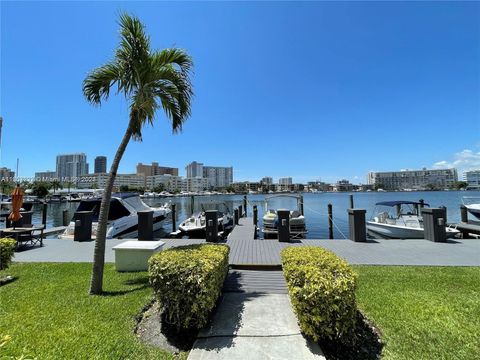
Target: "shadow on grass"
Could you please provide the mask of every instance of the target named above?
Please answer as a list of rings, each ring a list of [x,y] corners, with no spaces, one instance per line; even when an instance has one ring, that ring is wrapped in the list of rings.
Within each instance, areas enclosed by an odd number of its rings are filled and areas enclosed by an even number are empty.
[[[136,278],[127,280],[123,282],[123,284],[128,285],[142,285],[149,284],[149,277],[147,276],[142,276]]]
[[[355,331],[355,339],[353,343],[348,345],[342,342],[331,340],[320,340],[319,344],[327,359],[332,360],[375,360],[381,358],[382,350],[384,345],[381,340],[379,331],[374,326],[360,311],[357,311],[357,323]]]
[[[120,296],[128,294],[134,292],[142,290],[151,286],[149,284],[145,284],[145,285],[129,289],[123,290],[103,291],[104,292],[100,295],[103,296],[107,296],[105,297],[112,296]]]

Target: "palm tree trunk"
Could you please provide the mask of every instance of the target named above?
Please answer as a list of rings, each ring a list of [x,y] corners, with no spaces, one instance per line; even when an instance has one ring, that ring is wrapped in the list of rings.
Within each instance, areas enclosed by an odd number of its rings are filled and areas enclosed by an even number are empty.
[[[101,294],[103,291],[103,277],[105,258],[105,248],[107,225],[110,203],[114,182],[116,177],[119,164],[128,144],[132,134],[132,127],[130,122],[118,149],[111,167],[107,184],[103,194],[100,210],[95,244],[92,274],[90,288],[90,294],[95,295]]]

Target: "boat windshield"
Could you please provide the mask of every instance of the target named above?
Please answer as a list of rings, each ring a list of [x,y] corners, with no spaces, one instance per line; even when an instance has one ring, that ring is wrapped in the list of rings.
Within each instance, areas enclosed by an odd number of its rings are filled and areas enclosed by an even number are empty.
[[[108,219],[109,221],[118,219],[125,216],[129,216],[130,212],[116,199],[111,199]],[[94,200],[89,200],[80,202],[79,207],[78,205],[77,211],[93,211],[93,221],[97,223],[99,215],[101,201],[99,198]]]

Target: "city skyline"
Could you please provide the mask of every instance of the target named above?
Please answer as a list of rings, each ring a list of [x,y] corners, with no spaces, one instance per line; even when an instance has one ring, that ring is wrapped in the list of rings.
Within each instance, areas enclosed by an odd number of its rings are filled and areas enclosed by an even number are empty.
[[[205,163],[233,165],[235,181],[252,180],[265,176],[292,177],[296,182],[349,180],[355,183],[365,183],[368,171],[454,167],[460,172],[480,167],[480,110],[478,106],[480,49],[476,36],[479,31],[477,3],[304,3],[297,6],[287,3],[208,3],[200,4],[160,3],[121,4],[101,3],[30,3],[2,3],[2,27],[16,32],[2,31],[2,86],[0,115],[3,119],[0,167],[16,168],[16,158],[20,159],[19,176],[30,177],[37,171],[53,170],[52,160],[58,152],[85,152],[92,166],[94,157],[100,154],[112,159],[125,125],[127,104],[116,96],[99,109],[89,106],[81,95],[81,83],[87,72],[110,58],[118,40],[116,16],[120,10],[132,11],[143,19],[148,31],[155,35],[155,47],[179,46],[191,53],[195,64],[193,113],[180,135],[172,135],[165,117],[159,112],[154,128],[145,128],[143,142],[129,144],[118,173],[132,172],[138,162],[147,163],[161,158],[162,166],[181,167],[197,157]],[[179,17],[186,24],[182,30],[173,25]],[[81,21],[90,17],[92,26],[86,29]],[[60,54],[54,50],[60,44],[66,49]],[[34,52],[36,61],[32,63],[29,54]]]

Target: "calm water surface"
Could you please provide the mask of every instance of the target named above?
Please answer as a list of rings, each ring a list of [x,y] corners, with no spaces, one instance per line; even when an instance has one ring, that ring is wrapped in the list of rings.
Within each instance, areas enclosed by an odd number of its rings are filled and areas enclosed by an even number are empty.
[[[333,204],[334,238],[339,239],[348,237],[348,225],[347,210],[349,206],[349,193],[305,193],[304,198],[304,209],[308,233],[307,238],[315,239],[328,238],[327,204]],[[460,212],[459,208],[462,203],[462,196],[480,196],[480,192],[448,191],[440,191],[438,192],[375,192],[353,193],[355,207],[367,209],[367,220],[371,217],[376,202],[392,200],[405,200],[416,201],[423,199],[433,207],[446,206],[448,211],[448,222],[455,222],[460,220]],[[243,195],[216,195],[212,196],[195,196],[193,212],[215,209],[222,211],[228,210],[233,213],[233,208],[243,205]],[[176,203],[177,213],[177,225],[192,213],[191,202],[191,197],[170,197],[167,198],[143,199],[146,203],[152,206],[158,206],[166,202]],[[71,217],[79,204],[77,203],[48,204],[48,226],[62,226],[62,211],[67,208]],[[257,205],[260,221],[265,210],[265,195],[248,195],[248,215],[252,216],[252,206]],[[287,198],[275,199],[269,202],[269,208],[277,208],[296,209],[296,200]],[[34,205],[33,223],[41,223],[41,205]],[[164,225],[165,232],[171,232],[171,222]]]

